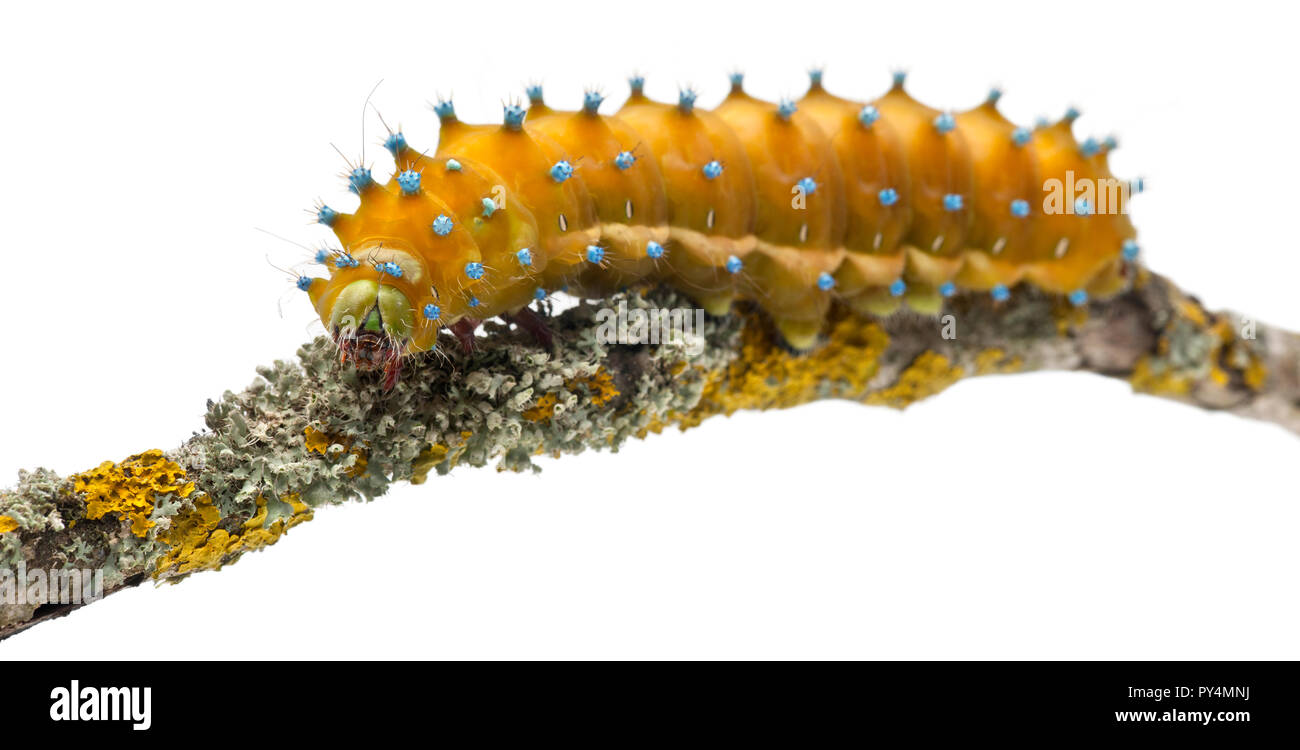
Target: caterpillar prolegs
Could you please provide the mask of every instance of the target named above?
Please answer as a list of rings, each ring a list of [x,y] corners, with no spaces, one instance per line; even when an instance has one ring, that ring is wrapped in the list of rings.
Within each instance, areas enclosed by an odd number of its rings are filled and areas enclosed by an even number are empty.
[[[1127,212],[1128,185],[1114,180],[1106,162],[1114,141],[1074,140],[1072,110],[1056,123],[1019,128],[998,112],[996,89],[982,104],[960,114],[930,108],[909,96],[900,73],[884,96],[867,105],[832,95],[816,70],[803,98],[772,103],[749,96],[738,73],[725,100],[712,112],[696,106],[696,92],[682,89],[676,105],[652,101],[643,94],[644,78],[632,77],[630,97],[616,115],[601,115],[602,96],[588,91],[578,112],[551,110],[538,87],[529,87],[529,108],[507,104],[501,126],[461,123],[450,100],[436,104],[441,133],[434,156],[415,151],[398,131],[385,141],[398,166],[392,181],[381,186],[363,164],[347,176],[361,206],[351,215],[320,206],[317,220],[333,228],[344,249],[325,259],[331,278],[299,279],[347,361],[396,376],[402,356],[432,348],[444,326],[465,340],[482,319],[502,314],[545,334],[527,306],[557,289],[595,297],[634,282],[662,280],[677,286],[711,314],[725,314],[737,297],[754,300],[769,314],[789,347],[812,348],[834,299],[864,315],[889,315],[903,306],[933,314],[959,289],[988,293],[1000,301],[1022,282],[1079,304],[1124,290],[1137,247]],[[1053,178],[1090,187],[1070,206],[1038,199]]]

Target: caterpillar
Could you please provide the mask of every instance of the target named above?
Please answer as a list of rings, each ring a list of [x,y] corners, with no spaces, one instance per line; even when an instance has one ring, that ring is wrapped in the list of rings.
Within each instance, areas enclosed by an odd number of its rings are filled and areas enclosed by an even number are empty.
[[[904,308],[933,315],[958,291],[989,293],[1002,302],[1022,283],[1081,305],[1125,290],[1139,246],[1125,206],[1129,188],[1112,177],[1107,161],[1114,139],[1077,141],[1072,132],[1077,110],[1030,128],[1015,125],[998,111],[998,89],[968,112],[933,109],[908,95],[901,72],[885,94],[869,104],[830,94],[815,69],[804,97],[772,103],[746,94],[742,74],[732,74],[728,96],[712,111],[697,106],[694,89],[681,89],[675,105],[646,98],[643,77],[630,78],[631,94],[616,114],[601,114],[602,94],[588,90],[577,112],[548,108],[539,85],[527,88],[528,107],[507,103],[501,125],[466,124],[448,99],[434,105],[441,127],[435,153],[416,152],[400,131],[389,131],[385,145],[397,164],[392,180],[381,185],[362,164],[345,175],[361,205],[349,215],[319,204],[315,218],[332,229],[343,249],[320,255],[330,278],[298,278],[339,348],[341,358],[364,370],[382,370],[391,388],[405,356],[435,348],[440,331],[446,327],[467,347],[481,320],[500,315],[546,339],[546,325],[528,306],[559,289],[594,298],[639,281],[672,283],[712,315],[726,315],[735,299],[752,299],[767,313],[786,344],[796,351],[814,348],[831,304],[836,300],[862,315],[886,316]],[[1066,207],[1033,200],[1053,178],[1088,185],[1123,185],[1119,199],[1098,187]]]

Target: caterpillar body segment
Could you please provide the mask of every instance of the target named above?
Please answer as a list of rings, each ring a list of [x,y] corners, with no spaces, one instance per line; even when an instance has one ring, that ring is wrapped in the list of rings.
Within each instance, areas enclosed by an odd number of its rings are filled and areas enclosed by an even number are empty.
[[[751,167],[756,195],[754,226],[755,247],[746,266],[745,294],[766,307],[789,345],[797,349],[808,349],[814,344],[832,300],[828,289],[816,283],[819,278],[831,278],[842,262],[845,213],[842,176],[831,142],[814,120],[798,112],[788,100],[776,105],[746,95],[738,81],[716,112],[741,140]]]
[[[512,203],[517,203],[530,211],[537,222],[539,235],[537,248],[532,248],[535,266],[541,268],[530,287],[501,301],[494,296],[482,296],[480,319],[516,309],[531,300],[531,294],[538,285],[548,289],[559,288],[571,282],[584,268],[586,248],[600,242],[600,228],[593,201],[584,181],[575,174],[572,157],[561,145],[534,128],[522,126],[522,115],[517,125],[509,120],[502,126],[467,126],[457,122],[445,124],[437,152],[440,157],[483,163],[502,178],[504,187],[515,197],[499,213],[503,217],[512,210]],[[487,279],[490,285],[497,283],[506,272],[499,268]],[[523,248],[502,248],[504,255],[513,255]],[[486,220],[492,222],[499,215],[495,213]]]
[[[1102,192],[1115,181],[1106,163],[1112,143],[1077,142],[1071,132],[1074,115],[1031,130],[1011,123],[996,109],[997,92],[968,112],[952,113],[925,106],[905,92],[901,75],[881,98],[866,104],[833,95],[823,88],[819,72],[800,101],[765,102],[746,93],[738,74],[726,99],[712,112],[695,106],[695,93],[685,89],[676,104],[651,101],[634,78],[632,94],[616,115],[600,115],[602,96],[589,92],[577,112],[546,107],[539,87],[529,87],[529,109],[508,105],[501,126],[461,123],[449,103],[438,103],[441,137],[434,156],[417,153],[399,133],[388,138],[398,172],[383,186],[356,169],[348,178],[362,205],[352,215],[321,208],[320,220],[333,228],[345,250],[330,266],[330,279],[303,280],[322,319],[338,339],[344,359],[392,372],[402,355],[432,348],[443,326],[463,337],[485,318],[502,315],[516,321],[529,302],[559,288],[597,297],[640,280],[665,280],[679,287],[712,314],[725,314],[736,297],[754,300],[768,312],[788,344],[798,350],[813,347],[834,298],[865,314],[888,315],[903,306],[934,314],[957,289],[987,292],[1002,300],[1016,284],[1029,283],[1078,304],[1123,290],[1137,243],[1120,196]],[[1042,197],[1053,179],[1086,187],[1071,205]]]
[[[736,133],[716,114],[694,107],[695,94],[689,90],[683,91],[676,106],[650,101],[635,87],[632,95],[616,116],[637,131],[658,164],[668,202],[670,247],[667,254],[669,277],[711,314],[726,314],[740,288],[745,261],[757,244],[753,232],[756,197],[750,162]]]
[[[589,293],[602,295],[659,272],[662,254],[646,252],[648,247],[665,246],[669,241],[668,201],[658,163],[635,130],[617,118],[598,115],[600,97],[589,93],[587,106],[577,112],[557,112],[548,108],[539,99],[528,112],[530,128],[553,140],[568,154],[591,198],[600,230],[600,244],[604,250],[603,262],[585,270],[578,280],[578,286]]]
[[[843,180],[846,223],[842,245],[845,251],[844,261],[835,275],[837,293],[855,309],[867,314],[889,314],[901,306],[901,295],[892,295],[888,287],[903,276],[906,262],[901,245],[912,223],[912,203],[902,197],[910,194],[911,179],[897,131],[891,122],[881,120],[878,109],[832,95],[815,80],[808,93],[798,103],[799,111],[812,118],[829,137],[834,148]]]

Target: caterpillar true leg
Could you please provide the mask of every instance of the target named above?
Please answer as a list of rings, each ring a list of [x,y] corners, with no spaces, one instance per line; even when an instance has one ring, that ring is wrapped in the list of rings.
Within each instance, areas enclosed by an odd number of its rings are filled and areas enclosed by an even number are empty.
[[[550,349],[553,344],[553,336],[548,325],[543,317],[529,307],[525,307],[513,313],[504,313],[503,318],[531,334],[534,338],[543,348]]]
[[[459,342],[463,351],[467,354],[473,353],[475,349],[475,332],[482,321],[472,318],[464,318],[451,325],[450,330]]]

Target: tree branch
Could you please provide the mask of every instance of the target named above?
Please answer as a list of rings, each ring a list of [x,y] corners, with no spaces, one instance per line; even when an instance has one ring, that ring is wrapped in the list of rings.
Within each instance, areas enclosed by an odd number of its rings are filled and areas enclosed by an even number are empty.
[[[0,492],[0,571],[102,570],[105,595],[149,580],[178,582],[194,572],[217,569],[274,542],[322,506],[382,495],[394,481],[420,482],[461,465],[537,471],[533,457],[609,449],[673,425],[685,430],[709,417],[742,409],[784,408],[819,399],[838,398],[901,408],[970,376],[1042,370],[1081,370],[1129,380],[1136,390],[1269,422],[1300,433],[1300,337],[1229,314],[1213,314],[1163,278],[1139,269],[1132,291],[1076,309],[1063,300],[1020,288],[1006,303],[994,303],[984,294],[958,295],[939,318],[902,313],[877,321],[834,309],[821,347],[802,355],[785,350],[758,309],[742,304],[731,317],[704,319],[703,329],[656,344],[603,344],[597,338],[599,308],[651,311],[691,306],[668,288],[640,291],[577,307],[554,318],[554,348],[544,352],[524,333],[492,323],[476,354],[465,355],[452,343],[409,364],[399,386],[385,393],[376,378],[338,365],[333,344],[322,338],[302,346],[298,362],[276,362],[246,389],[209,403],[205,431],[171,452],[152,451],[65,478],[43,469],[20,473],[16,488]],[[79,602],[59,603],[58,592],[21,590],[14,576],[7,592],[0,572],[0,639],[73,610]]]

